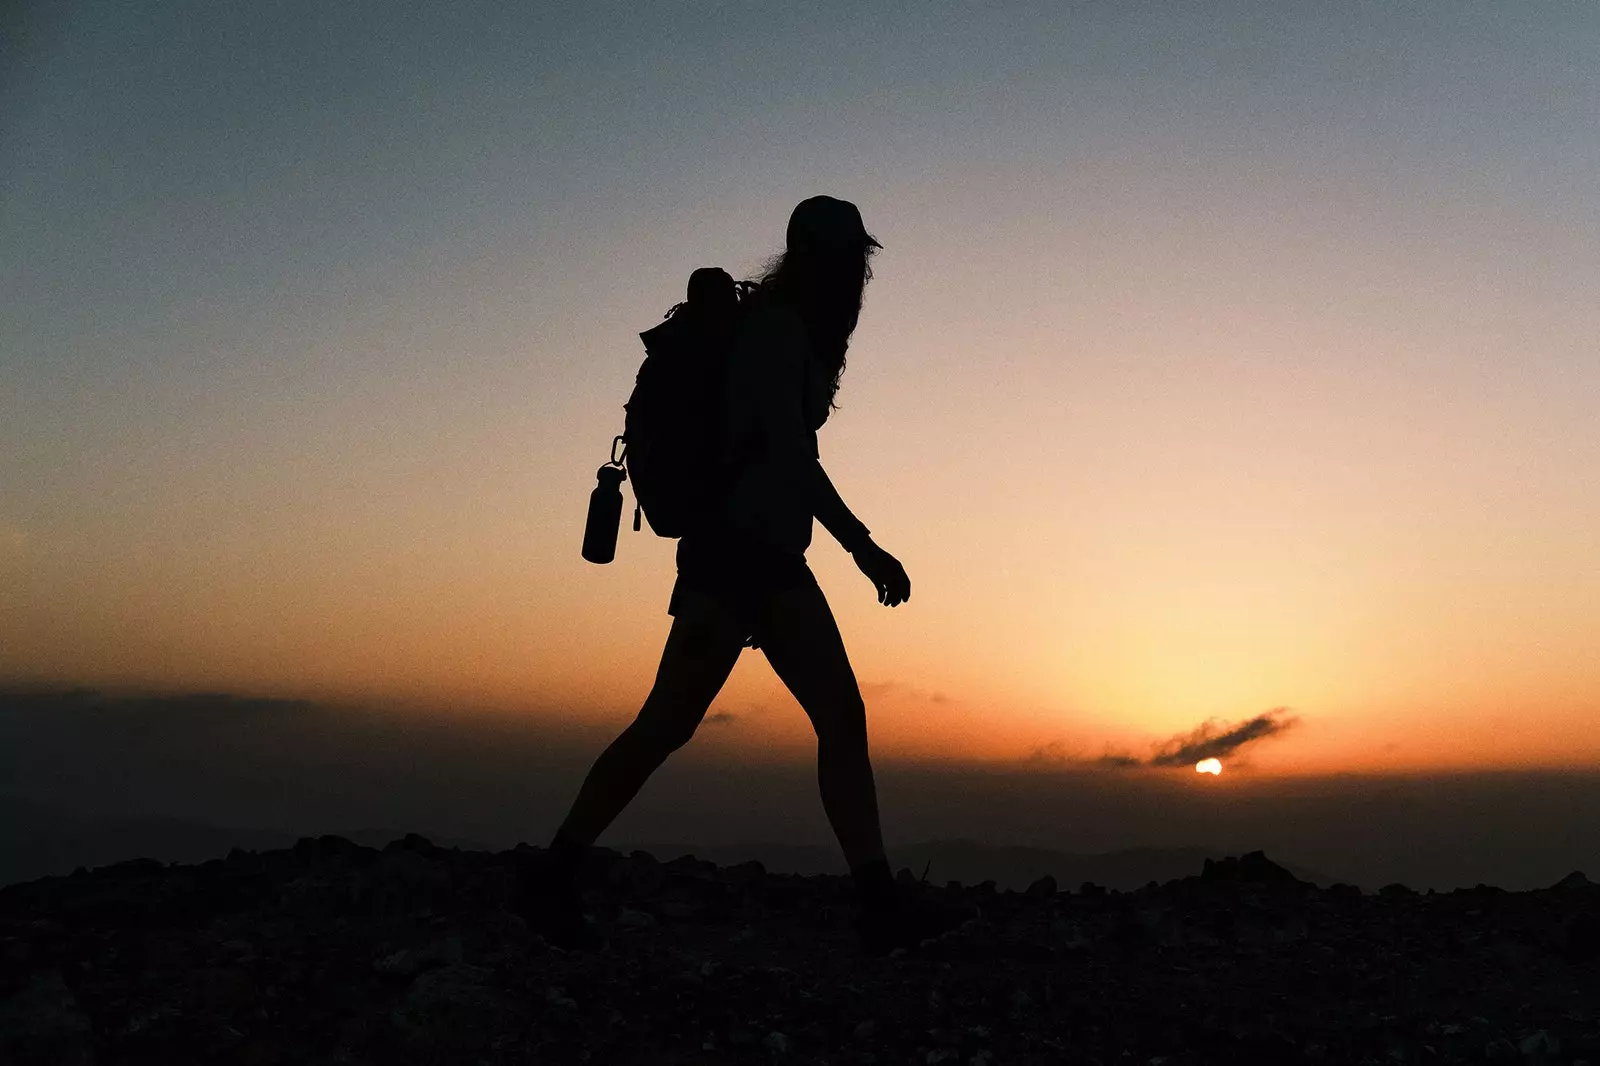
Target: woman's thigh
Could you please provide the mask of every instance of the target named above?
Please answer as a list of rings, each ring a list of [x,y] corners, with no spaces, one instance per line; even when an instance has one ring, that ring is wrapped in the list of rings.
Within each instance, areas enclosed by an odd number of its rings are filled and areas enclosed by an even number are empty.
[[[744,637],[736,621],[713,600],[689,590],[678,598],[673,623],[666,641],[653,687],[637,720],[645,726],[657,725],[693,731],[731,672],[741,652]]]
[[[864,709],[858,685],[835,620],[823,592],[813,581],[776,595],[761,616],[760,647],[779,676],[810,718],[819,736],[864,730]]]

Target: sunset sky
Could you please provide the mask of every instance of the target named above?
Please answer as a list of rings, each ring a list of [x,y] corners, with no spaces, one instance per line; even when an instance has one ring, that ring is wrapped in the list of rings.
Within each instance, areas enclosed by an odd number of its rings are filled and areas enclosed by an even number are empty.
[[[0,69],[0,683],[244,692],[620,725],[645,696],[667,628],[674,542],[624,529],[614,565],[579,559],[585,504],[643,354],[638,339],[708,263],[748,276],[777,250],[793,203],[817,192],[853,199],[883,245],[821,455],[848,503],[912,574],[912,601],[889,611],[821,528],[810,555],[864,684],[876,753],[917,758],[1077,761],[1286,707],[1299,724],[1244,751],[1255,772],[1600,765],[1600,7],[1592,3],[489,4],[195,3],[81,3],[19,22]],[[800,751],[809,730],[759,654],[748,652],[719,701],[712,746]]]

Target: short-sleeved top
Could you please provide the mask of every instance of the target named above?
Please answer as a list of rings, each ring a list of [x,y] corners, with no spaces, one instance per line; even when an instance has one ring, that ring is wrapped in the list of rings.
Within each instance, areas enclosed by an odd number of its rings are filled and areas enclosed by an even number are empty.
[[[732,478],[721,511],[721,525],[741,538],[747,537],[784,553],[803,554],[811,543],[814,518],[821,507],[829,509],[823,516],[828,528],[866,535],[866,529],[841,506],[819,463],[816,431],[828,417],[831,383],[812,357],[804,323],[794,308],[760,297],[743,318],[732,347],[726,384],[722,459]]]

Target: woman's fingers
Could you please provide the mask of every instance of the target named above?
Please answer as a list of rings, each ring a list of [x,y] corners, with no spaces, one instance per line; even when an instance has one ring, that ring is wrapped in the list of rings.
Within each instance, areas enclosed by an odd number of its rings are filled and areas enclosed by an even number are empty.
[[[910,581],[902,565],[890,555],[880,549],[881,555],[869,561],[858,560],[858,564],[873,582],[880,604],[893,607],[908,600],[910,595]]]

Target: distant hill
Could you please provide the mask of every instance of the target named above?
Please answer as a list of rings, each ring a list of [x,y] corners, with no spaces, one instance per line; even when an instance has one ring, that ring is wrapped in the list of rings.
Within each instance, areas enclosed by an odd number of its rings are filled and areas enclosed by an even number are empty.
[[[195,863],[226,856],[230,850],[263,851],[291,847],[302,834],[284,830],[219,826],[176,818],[86,818],[18,797],[0,797],[0,886],[70,872],[80,866],[91,869],[137,858],[149,858],[165,863]],[[374,827],[339,832],[341,836],[363,846],[378,847],[405,836],[405,831]],[[471,841],[441,837],[433,838],[440,846],[489,851],[490,846]]]
[[[407,831],[383,827],[311,827],[302,831],[221,826],[181,818],[88,818],[22,798],[0,796],[0,886],[138,858],[190,864],[223,857],[233,848],[262,851],[292,846],[299,837],[330,831],[363,846],[378,847],[405,836]],[[993,880],[998,888],[1020,890],[1047,873],[1066,889],[1088,882],[1125,891],[1199,873],[1206,859],[1220,859],[1226,852],[1211,847],[1131,848],[1096,854],[1081,854],[1027,846],[989,844],[967,839],[942,839],[891,846],[890,862],[940,885],[953,880],[970,886]],[[691,843],[653,842],[614,844],[603,842],[621,851],[642,850],[667,858],[690,854],[725,866],[756,859],[772,872],[808,875],[847,873],[840,851],[833,845],[796,845],[768,842],[712,846]],[[481,851],[496,850],[492,844],[424,833],[441,846]],[[1292,864],[1284,864],[1300,879],[1325,886],[1339,879]]]
[[[92,868],[134,858],[153,858],[163,862],[197,862],[226,855],[230,849],[265,850],[291,846],[296,838],[289,833],[219,827],[177,819],[159,818],[87,819],[26,801],[7,799],[0,802],[0,885],[68,872],[79,866]]]
[[[890,859],[895,868],[908,867],[919,879],[926,869],[928,881],[941,885],[953,880],[969,886],[993,880],[998,888],[1020,890],[1046,874],[1054,877],[1062,888],[1075,888],[1086,882],[1122,890],[1139,889],[1152,881],[1161,882],[1198,874],[1207,859],[1221,859],[1224,851],[1207,847],[1123,849],[1099,854],[1080,854],[1026,846],[992,845],[965,839],[949,839],[890,846]],[[713,846],[678,843],[652,843],[612,845],[623,851],[642,850],[664,858],[689,855],[725,865],[756,859],[772,872],[810,875],[848,872],[836,846],[759,843]],[[1324,886],[1338,879],[1291,864],[1284,864],[1297,878]]]
[[[92,869],[139,857],[165,862],[195,863],[226,856],[230,850],[264,851],[292,846],[298,838],[315,832],[221,826],[177,818],[85,818],[17,797],[0,797],[0,886],[70,872],[80,866]],[[1066,889],[1088,882],[1125,891],[1199,873],[1206,859],[1222,858],[1223,850],[1205,847],[1124,849],[1100,854],[1080,854],[1035,847],[987,844],[963,838],[905,844],[889,848],[892,863],[941,886],[951,880],[970,886],[993,880],[998,888],[1020,890],[1047,873]],[[690,843],[645,842],[610,845],[622,851],[641,850],[666,858],[690,854],[725,866],[756,859],[772,872],[808,875],[847,873],[841,854],[833,845],[793,845],[769,842],[713,846]],[[362,846],[380,847],[407,834],[403,830],[368,827],[336,833]],[[492,845],[465,839],[432,837],[440,846],[482,851],[494,850]],[[1323,886],[1338,879],[1286,863],[1297,877]]]

